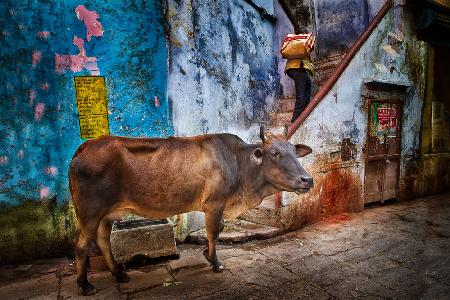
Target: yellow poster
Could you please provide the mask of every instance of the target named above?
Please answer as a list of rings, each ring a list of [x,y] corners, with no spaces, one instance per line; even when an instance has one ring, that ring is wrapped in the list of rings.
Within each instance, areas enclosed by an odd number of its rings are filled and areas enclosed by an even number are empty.
[[[109,135],[108,114],[107,93],[105,81],[105,78],[101,76],[78,76],[74,78],[77,104],[81,137],[85,139],[94,138],[104,135]]]

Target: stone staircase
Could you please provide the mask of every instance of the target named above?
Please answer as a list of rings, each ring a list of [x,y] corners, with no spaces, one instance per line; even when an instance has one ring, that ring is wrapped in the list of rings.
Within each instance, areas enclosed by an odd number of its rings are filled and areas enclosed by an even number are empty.
[[[291,123],[291,120],[295,104],[295,96],[285,96],[280,98],[279,98],[277,106],[275,111],[269,113],[269,120],[268,127],[273,128],[283,127],[287,125],[288,127]]]
[[[315,68],[315,73],[312,79],[312,84],[311,99],[317,92],[320,88],[328,79],[333,73],[338,65],[341,61],[345,54],[343,53],[318,60],[314,62]],[[271,128],[275,128],[287,126],[291,125],[291,120],[295,104],[295,95],[293,96],[284,96],[279,98],[276,107],[275,111],[269,113],[269,121],[268,126]]]

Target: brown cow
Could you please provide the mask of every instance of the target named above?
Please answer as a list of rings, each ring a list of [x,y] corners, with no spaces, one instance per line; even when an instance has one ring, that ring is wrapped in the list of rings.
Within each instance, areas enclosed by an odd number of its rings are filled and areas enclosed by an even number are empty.
[[[234,218],[244,211],[260,204],[263,198],[280,191],[307,192],[313,185],[313,180],[302,167],[297,159],[312,152],[309,147],[301,144],[295,146],[283,139],[266,133],[261,129],[262,144],[247,144],[238,137],[231,134],[214,134],[191,137],[151,138],[131,138],[108,136],[85,142],[78,148],[71,162],[69,173],[70,185],[73,201],[76,208],[78,224],[78,232],[74,248],[77,274],[77,282],[84,296],[95,293],[94,287],[87,279],[87,247],[89,242],[94,240],[101,251],[108,266],[118,282],[125,282],[129,280],[127,274],[117,265],[111,252],[110,237],[113,220],[118,220],[126,213],[130,212],[150,218],[163,218],[191,211],[203,211],[205,215],[208,246],[204,253],[206,258],[212,265],[214,271],[220,272],[224,268],[216,256],[216,241],[221,230],[222,218]]]

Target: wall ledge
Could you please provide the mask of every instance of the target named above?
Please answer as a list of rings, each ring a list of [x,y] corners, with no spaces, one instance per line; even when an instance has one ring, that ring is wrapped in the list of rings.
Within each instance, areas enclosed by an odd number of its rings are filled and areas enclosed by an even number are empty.
[[[367,77],[363,79],[363,83],[367,85],[368,86],[372,86],[374,87],[379,86],[394,87],[403,88],[405,89],[413,86],[412,82],[405,80],[406,81],[400,80],[389,80],[381,78],[373,77]]]

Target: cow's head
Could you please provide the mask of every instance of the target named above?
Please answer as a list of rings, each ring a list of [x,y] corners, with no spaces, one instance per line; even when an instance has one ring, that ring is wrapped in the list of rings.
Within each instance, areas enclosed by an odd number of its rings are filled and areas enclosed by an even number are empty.
[[[312,152],[311,148],[305,145],[301,144],[294,145],[290,143],[283,137],[266,132],[262,126],[260,136],[263,142],[262,146],[254,150],[251,155],[252,161],[257,164],[261,165],[264,176],[266,180],[276,187],[284,191],[295,192],[298,194],[307,192],[313,185],[313,179],[304,169],[297,158],[310,154]]]

